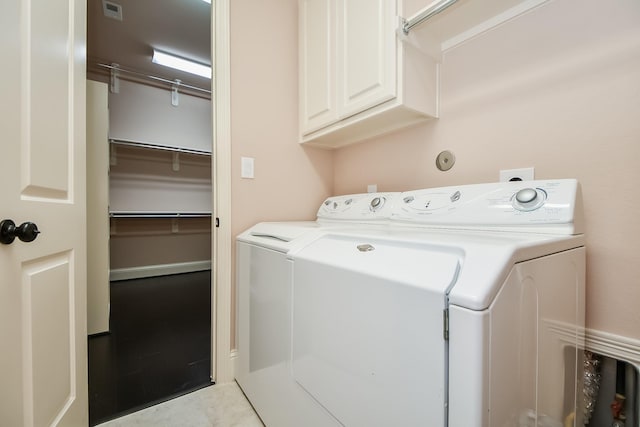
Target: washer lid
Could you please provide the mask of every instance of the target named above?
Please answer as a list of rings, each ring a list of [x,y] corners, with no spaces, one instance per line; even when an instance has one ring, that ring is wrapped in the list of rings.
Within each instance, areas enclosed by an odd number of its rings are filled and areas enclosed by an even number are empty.
[[[402,242],[364,235],[328,234],[319,238],[293,255],[294,260],[307,260],[319,263],[328,267],[339,268],[370,276],[436,292],[443,295],[449,286],[455,282],[460,266],[460,254],[451,249],[423,242]]]
[[[257,224],[237,236],[238,241],[256,245],[281,252],[287,252],[307,238],[311,239],[313,235],[318,234],[319,226],[315,221],[302,221],[298,222],[266,222]]]
[[[317,229],[318,227],[316,223],[312,222],[305,223],[301,222],[299,223],[261,223],[257,224],[249,230],[249,235],[257,237],[264,237],[276,239],[285,242],[290,242],[295,239],[300,237],[307,233],[312,229]]]

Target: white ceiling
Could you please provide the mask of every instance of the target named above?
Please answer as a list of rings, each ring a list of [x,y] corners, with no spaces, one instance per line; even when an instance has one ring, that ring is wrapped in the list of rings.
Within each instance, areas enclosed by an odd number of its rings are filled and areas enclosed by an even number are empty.
[[[210,90],[210,80],[152,63],[151,59],[154,48],[205,64],[211,64],[211,5],[201,0],[108,0],[121,6],[123,21],[103,16],[103,0],[87,0],[87,42],[88,70],[90,74],[106,76],[109,71],[96,65],[100,63],[107,64],[118,63],[122,68],[171,80],[179,79],[184,83]]]

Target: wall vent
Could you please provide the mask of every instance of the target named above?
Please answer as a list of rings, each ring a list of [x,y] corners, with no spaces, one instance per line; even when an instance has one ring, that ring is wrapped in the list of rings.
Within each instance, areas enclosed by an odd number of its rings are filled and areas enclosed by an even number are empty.
[[[106,0],[102,0],[103,10],[104,16],[110,18],[115,19],[121,21],[123,20],[122,15],[122,6],[116,3]]]

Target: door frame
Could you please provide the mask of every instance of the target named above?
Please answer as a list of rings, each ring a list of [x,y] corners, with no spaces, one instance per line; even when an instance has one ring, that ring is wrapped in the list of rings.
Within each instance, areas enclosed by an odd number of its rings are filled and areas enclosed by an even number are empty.
[[[212,347],[211,370],[212,380],[219,384],[233,381],[235,377],[235,356],[231,348],[232,258],[231,211],[231,173],[230,66],[230,0],[213,0],[212,5],[212,56],[214,60],[213,69],[214,84],[212,97],[213,107],[212,111],[213,135],[212,148],[213,206],[214,218],[212,226],[212,316]]]

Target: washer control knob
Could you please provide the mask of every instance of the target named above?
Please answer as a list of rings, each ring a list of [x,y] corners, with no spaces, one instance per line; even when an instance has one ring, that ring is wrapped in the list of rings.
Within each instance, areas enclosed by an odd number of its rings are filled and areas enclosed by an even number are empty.
[[[545,190],[530,188],[525,188],[518,191],[515,195],[513,199],[513,207],[518,210],[523,211],[531,211],[536,209],[540,207],[544,204],[546,196]]]
[[[376,197],[372,199],[370,203],[370,209],[373,211],[375,211],[384,205],[385,199],[382,197]]]
[[[516,194],[516,200],[518,203],[525,204],[530,204],[528,203],[534,202],[538,195],[535,189],[529,188],[524,188],[526,189],[519,190]]]

